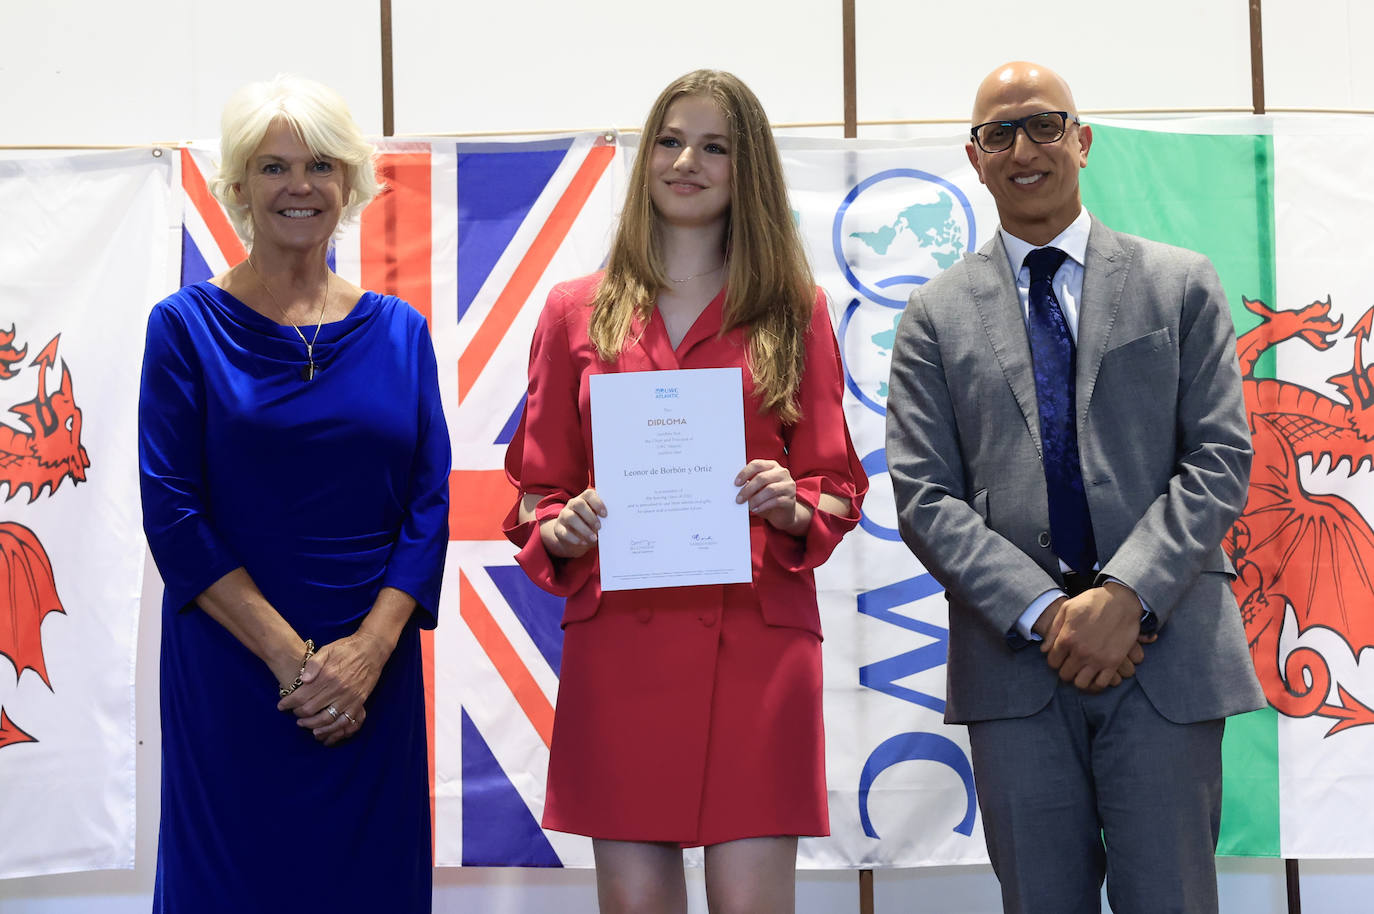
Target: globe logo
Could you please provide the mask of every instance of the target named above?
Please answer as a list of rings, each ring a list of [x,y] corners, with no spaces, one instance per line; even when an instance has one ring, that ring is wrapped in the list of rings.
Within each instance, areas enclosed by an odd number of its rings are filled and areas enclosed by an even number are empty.
[[[936,175],[913,169],[890,169],[876,173],[855,186],[844,199],[835,216],[832,232],[834,252],[839,268],[853,288],[872,301],[891,308],[903,309],[910,291],[956,262],[965,251],[976,248],[973,210],[965,194],[952,183]]]
[[[837,331],[841,346],[846,386],[859,402],[879,415],[885,415],[888,370],[897,327],[910,292],[956,262],[968,250],[976,246],[975,219],[967,196],[954,184],[934,174],[912,169],[889,169],[877,173],[856,185],[843,200],[833,220],[832,239],[837,264],[851,286],[858,292],[843,311]]]

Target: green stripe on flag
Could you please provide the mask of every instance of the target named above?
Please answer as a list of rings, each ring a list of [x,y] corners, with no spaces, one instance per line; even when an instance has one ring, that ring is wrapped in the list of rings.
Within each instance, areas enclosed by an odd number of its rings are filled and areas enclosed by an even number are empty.
[[[1222,827],[1217,851],[1219,855],[1276,857],[1281,855],[1278,786],[1277,712],[1272,708],[1266,708],[1228,719],[1223,744],[1223,794]]]
[[[1250,135],[1190,135],[1094,126],[1088,166],[1080,175],[1085,206],[1111,228],[1201,252],[1213,260],[1225,289],[1239,335],[1259,323],[1242,305],[1241,297],[1275,303],[1273,138]],[[1279,856],[1279,824],[1277,713],[1268,708],[1228,720],[1223,750],[1223,817],[1219,853],[1228,855]],[[1267,351],[1254,371],[1257,376],[1274,377],[1274,352]]]
[[[1272,137],[1248,135],[1188,135],[1095,126],[1088,167],[1080,174],[1084,204],[1110,228],[1201,252],[1213,261],[1227,293],[1238,335],[1258,324],[1258,320],[1241,306],[1241,295],[1273,305],[1276,285],[1274,270],[1273,148]],[[1273,357],[1269,352],[1265,376],[1272,377]]]

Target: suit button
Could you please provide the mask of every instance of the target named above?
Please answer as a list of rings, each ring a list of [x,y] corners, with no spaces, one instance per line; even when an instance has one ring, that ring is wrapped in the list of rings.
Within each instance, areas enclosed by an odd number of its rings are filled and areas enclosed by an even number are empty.
[[[706,612],[708,613],[702,613],[699,617],[699,621],[705,626],[709,627],[715,624],[716,618],[716,613]]]
[[[642,623],[647,623],[651,621],[652,615],[652,609],[645,607],[641,607],[636,612],[637,619]]]
[[[1038,537],[1038,544],[1043,548],[1048,548],[1051,544],[1051,538],[1049,533],[1043,530]]]

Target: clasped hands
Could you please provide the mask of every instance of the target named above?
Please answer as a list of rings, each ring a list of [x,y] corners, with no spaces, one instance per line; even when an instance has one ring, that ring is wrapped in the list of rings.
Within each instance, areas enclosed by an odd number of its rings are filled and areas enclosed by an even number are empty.
[[[796,484],[788,469],[774,460],[758,459],[749,462],[735,477],[734,484],[740,487],[735,503],[748,504],[750,513],[760,517],[779,530],[797,536],[804,535],[812,519],[812,508],[796,499]],[[556,557],[570,559],[582,556],[596,544],[602,518],[607,516],[606,506],[594,488],[589,487],[566,503],[557,516],[540,524],[540,536],[547,552]]]
[[[1116,581],[1108,581],[1101,586],[1091,588],[1076,597],[1061,597],[1050,604],[1035,623],[1033,630],[1042,637],[1041,650],[1050,666],[1057,671],[1061,680],[1072,683],[1084,692],[1097,693],[1117,685],[1134,675],[1135,669],[1144,659],[1143,645],[1156,641],[1156,634],[1143,635],[1140,631],[1142,608],[1139,599],[1131,589]]]
[[[360,630],[353,634],[324,645],[305,664],[300,686],[279,701],[278,710],[295,714],[299,726],[310,729],[317,740],[331,747],[357,733],[366,718],[365,703],[374,687],[390,653],[380,637]],[[290,678],[294,679],[296,672],[292,669]]]

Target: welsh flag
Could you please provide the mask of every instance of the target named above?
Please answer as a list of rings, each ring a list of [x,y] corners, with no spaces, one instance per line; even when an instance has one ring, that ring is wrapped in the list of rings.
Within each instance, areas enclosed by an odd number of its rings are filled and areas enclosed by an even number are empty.
[[[1367,351],[1374,315],[1367,214],[1374,210],[1374,161],[1349,151],[1366,148],[1369,126],[1341,120],[1266,121],[1269,134],[1188,134],[1099,125],[1083,180],[1085,204],[1113,228],[1199,250],[1213,259],[1230,300],[1255,447],[1250,499],[1224,544],[1239,574],[1234,583],[1253,660],[1271,707],[1227,722],[1221,854],[1320,858],[1374,855],[1374,833],[1368,826],[1374,780],[1374,662],[1360,662],[1374,639],[1374,388]]]
[[[139,374],[147,310],[176,285],[176,208],[173,192],[173,157],[160,148],[35,156],[0,161],[0,390],[0,801],[0,878],[134,865],[135,768],[134,669],[145,554],[140,520],[135,426]]]

